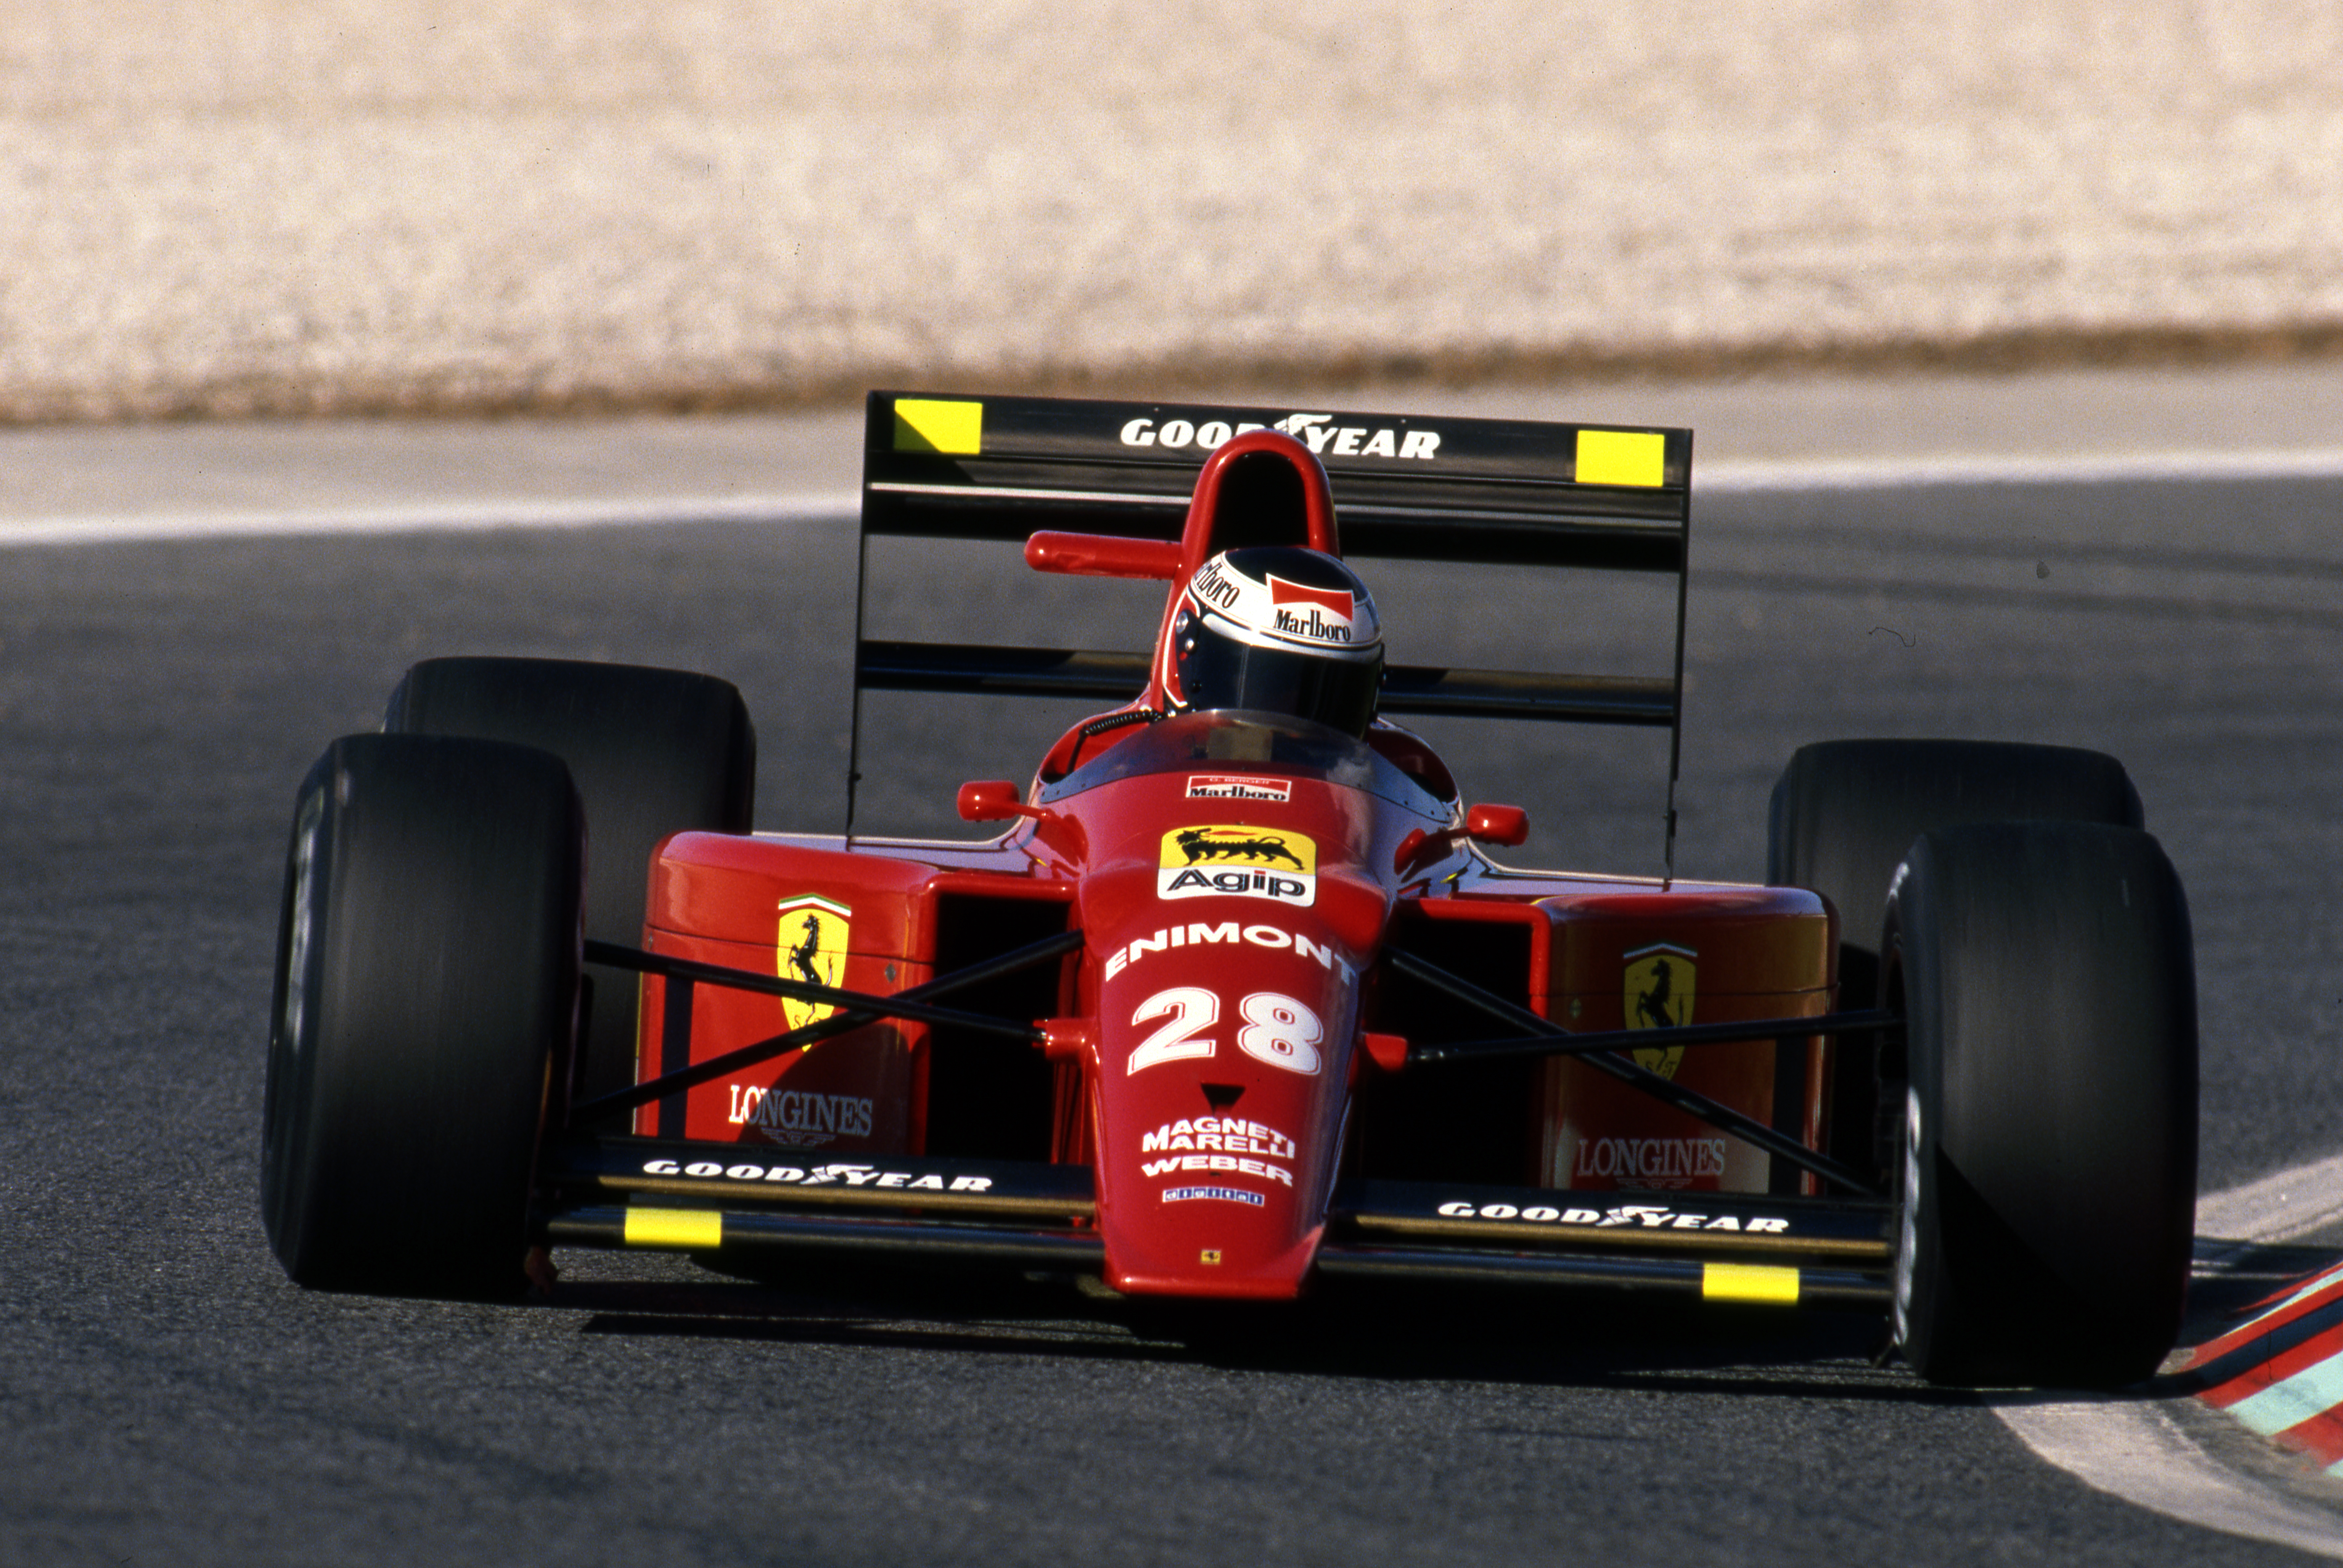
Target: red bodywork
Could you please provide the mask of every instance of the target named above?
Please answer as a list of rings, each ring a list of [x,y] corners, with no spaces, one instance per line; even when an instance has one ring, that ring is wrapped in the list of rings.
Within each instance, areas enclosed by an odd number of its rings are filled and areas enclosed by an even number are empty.
[[[1337,1176],[1462,1176],[1538,1187],[1780,1192],[1769,1157],[1574,1060],[1551,1060],[1487,1070],[1391,1075],[1395,1035],[1491,1033],[1377,967],[1388,944],[1434,954],[1532,1011],[1578,1030],[1818,1015],[1831,1007],[1835,921],[1819,898],[1798,890],[1514,872],[1485,858],[1444,769],[1411,733],[1379,722],[1363,745],[1312,727],[1194,713],[1067,738],[1051,751],[1008,834],[989,844],[680,833],[662,846],[653,869],[643,945],[653,952],[891,995],[950,967],[1070,926],[1085,934],[1083,950],[995,1004],[1050,1022],[1046,1049],[980,1044],[912,1022],[878,1022],[638,1112],[639,1133],[856,1154],[988,1154],[1090,1165],[1108,1284],[1128,1293],[1290,1299],[1308,1279]],[[1305,501],[1291,541],[1340,553],[1324,469],[1299,441],[1268,429],[1229,440],[1204,464],[1179,543],[1036,534],[1026,557],[1040,570],[1183,580],[1214,550],[1221,477],[1238,458],[1270,455],[1294,465]],[[1778,1074],[1771,1040],[1647,1055],[1646,1066],[1818,1146],[1825,1117],[1825,1044]],[[825,1015],[821,1008],[703,986],[694,995],[689,1059],[701,1060]],[[640,999],[639,1079],[687,1066],[664,1050],[665,981],[647,976]],[[1162,703],[1169,607],[1150,688],[1135,706]],[[1802,1097],[1795,1117],[1775,1117],[1777,1086]]]

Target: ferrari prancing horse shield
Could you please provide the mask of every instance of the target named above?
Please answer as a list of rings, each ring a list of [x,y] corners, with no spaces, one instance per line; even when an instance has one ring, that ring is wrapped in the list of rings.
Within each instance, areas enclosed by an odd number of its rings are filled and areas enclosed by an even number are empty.
[[[1696,953],[1692,950],[1668,944],[1656,944],[1624,954],[1624,1024],[1629,1030],[1681,1027],[1693,1022]],[[1684,1047],[1632,1050],[1636,1064],[1671,1079],[1682,1062]]]
[[[850,909],[830,900],[809,895],[783,901],[779,906],[776,970],[780,978],[835,988],[843,984],[850,924]],[[786,1026],[793,1030],[830,1017],[838,1009],[832,1005],[785,998],[781,1001]]]

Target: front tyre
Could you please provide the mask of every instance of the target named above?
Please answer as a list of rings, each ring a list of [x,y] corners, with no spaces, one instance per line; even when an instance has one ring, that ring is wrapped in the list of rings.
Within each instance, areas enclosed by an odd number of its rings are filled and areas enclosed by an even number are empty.
[[[1905,1014],[1909,1070],[1901,1148],[1894,1334],[1907,1362],[1932,1382],[2121,1386],[2150,1376],[2177,1335],[2191,1254],[2196,1178],[2197,1060],[2193,960],[2185,895],[2156,839],[2139,830],[2072,821],[1976,824],[1925,833],[1913,844],[1889,899],[1881,980],[1888,1005]]]
[[[559,759],[522,746],[468,739],[382,734],[345,738],[330,745],[299,790],[283,903],[264,1120],[262,1206],[270,1243],[290,1277],[303,1285],[399,1292],[502,1294],[520,1288],[530,1184],[552,1077],[573,1047],[579,972],[584,825],[575,789]]]

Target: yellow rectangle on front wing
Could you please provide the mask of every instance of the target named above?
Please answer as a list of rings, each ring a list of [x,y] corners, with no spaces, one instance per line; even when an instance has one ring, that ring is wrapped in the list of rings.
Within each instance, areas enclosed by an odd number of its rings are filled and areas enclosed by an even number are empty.
[[[719,1247],[722,1241],[722,1214],[711,1211],[654,1208],[630,1208],[626,1211],[624,1240],[627,1245],[686,1250],[709,1250]]]
[[[1800,1271],[1794,1267],[1709,1263],[1704,1266],[1702,1295],[1708,1300],[1795,1305],[1800,1296]]]

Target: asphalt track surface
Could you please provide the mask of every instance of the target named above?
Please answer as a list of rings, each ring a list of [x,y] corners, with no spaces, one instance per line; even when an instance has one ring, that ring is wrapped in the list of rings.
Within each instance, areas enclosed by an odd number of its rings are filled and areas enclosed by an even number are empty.
[[[2182,1525],[2113,1500],[2039,1462],[1977,1402],[1867,1364],[1877,1326],[1861,1320],[1685,1313],[1598,1302],[1373,1299],[1250,1335],[1144,1318],[1056,1287],[831,1278],[759,1287],[655,1258],[571,1256],[549,1302],[504,1306],[311,1295],[282,1279],[259,1233],[255,1181],[266,994],[293,787],[330,736],[369,727],[406,664],[441,652],[543,653],[704,667],[740,683],[760,726],[763,826],[834,823],[844,756],[850,533],[803,524],[26,548],[0,566],[0,1558],[11,1563],[2279,1563],[2297,1554]],[[2091,744],[2123,756],[2192,895],[2202,995],[2207,1190],[2343,1148],[2341,934],[2328,901],[2343,848],[2343,621],[2333,536],[2343,481],[2295,478],[2192,484],[1961,485],[1728,494],[1698,503],[1680,867],[1696,875],[1760,875],[1765,791],[1796,743],[1847,734],[1958,734]],[[1498,729],[1443,739],[1471,793],[1531,809],[1530,863],[1656,865],[1659,759],[1646,737]],[[1382,570],[1399,658],[1601,660],[1624,641],[1595,630],[1595,596],[1537,599],[1516,579],[1445,585]],[[874,826],[940,822],[960,779],[1022,774],[1051,715],[903,709],[865,810]],[[1023,633],[1013,610],[1112,647],[1143,637],[1144,604],[959,559],[876,607],[885,627]]]

